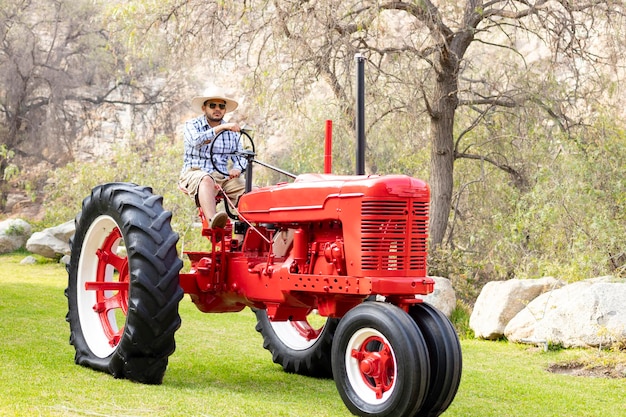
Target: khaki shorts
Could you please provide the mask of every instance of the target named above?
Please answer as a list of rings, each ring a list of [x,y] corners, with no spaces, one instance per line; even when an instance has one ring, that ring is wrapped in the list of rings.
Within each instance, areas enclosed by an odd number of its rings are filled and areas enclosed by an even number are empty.
[[[178,184],[179,188],[193,199],[196,205],[199,206],[198,195],[199,186],[202,180],[205,176],[209,176],[222,188],[229,199],[236,205],[239,197],[245,190],[245,181],[240,177],[230,179],[215,171],[209,174],[197,168],[191,168],[187,170],[180,176]]]

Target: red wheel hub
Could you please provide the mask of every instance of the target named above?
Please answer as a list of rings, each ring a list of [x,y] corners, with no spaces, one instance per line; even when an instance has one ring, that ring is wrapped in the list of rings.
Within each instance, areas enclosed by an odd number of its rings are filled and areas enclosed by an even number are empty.
[[[375,336],[367,338],[361,345],[359,349],[353,349],[350,355],[358,361],[361,375],[366,385],[374,391],[377,399],[382,398],[383,394],[393,387],[395,371],[395,367],[391,349],[382,338]]]
[[[96,302],[92,308],[98,315],[104,332],[112,348],[118,344],[124,329],[124,325],[118,326],[115,317],[117,311],[121,311],[125,319],[128,309],[128,292],[129,288],[128,261],[127,257],[118,255],[116,249],[122,237],[120,230],[116,226],[105,239],[102,245],[96,252],[98,262],[95,281],[85,283],[85,291],[96,291]]]

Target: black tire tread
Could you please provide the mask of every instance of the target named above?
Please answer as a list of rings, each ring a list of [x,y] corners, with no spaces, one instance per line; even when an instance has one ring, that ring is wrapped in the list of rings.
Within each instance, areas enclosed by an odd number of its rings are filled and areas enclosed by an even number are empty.
[[[426,303],[421,303],[413,306],[409,309],[409,314],[421,330],[428,348],[431,368],[431,375],[428,393],[422,407],[415,417],[436,417],[442,414],[452,402],[459,387],[462,370],[462,354],[459,339],[453,325],[443,313],[434,307]]]
[[[68,287],[65,292],[68,299],[68,314],[66,319],[70,324],[70,343],[76,348],[75,363],[111,374],[117,378],[125,378],[138,382],[150,384],[161,384],[169,358],[175,349],[174,333],[180,327],[181,321],[178,311],[178,304],[184,294],[178,283],[178,274],[183,264],[176,252],[178,236],[170,227],[171,213],[163,209],[161,196],[152,195],[152,188],[129,183],[110,183],[95,187],[90,195],[83,200],[82,210],[75,219],[76,234],[70,241],[72,255],[68,270]],[[114,352],[107,358],[94,357],[83,338],[73,298],[77,296],[76,279],[72,274],[76,275],[85,233],[91,223],[101,214],[107,214],[115,220],[122,233],[126,246],[129,265],[129,307],[123,334]]]

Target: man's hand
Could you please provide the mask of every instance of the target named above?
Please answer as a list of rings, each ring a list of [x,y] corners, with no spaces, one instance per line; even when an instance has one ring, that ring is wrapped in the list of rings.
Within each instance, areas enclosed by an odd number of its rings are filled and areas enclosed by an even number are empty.
[[[224,127],[224,130],[229,130],[235,132],[240,132],[241,128],[237,123],[225,123],[225,124],[220,125]]]
[[[235,132],[239,132],[241,131],[241,127],[236,123],[223,123],[225,124],[220,124],[216,126],[213,128],[216,135],[222,132],[222,131],[229,130]]]
[[[237,169],[231,169],[229,172],[229,178],[236,178],[240,176],[241,175],[241,171]]]

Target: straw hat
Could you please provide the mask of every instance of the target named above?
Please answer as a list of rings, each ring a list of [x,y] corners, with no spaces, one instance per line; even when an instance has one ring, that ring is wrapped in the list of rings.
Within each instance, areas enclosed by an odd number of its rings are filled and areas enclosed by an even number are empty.
[[[204,103],[208,100],[222,100],[226,102],[226,107],[225,112],[231,112],[235,110],[238,106],[238,102],[233,99],[228,97],[222,89],[218,87],[212,87],[205,91],[204,95],[194,97],[191,102],[191,106],[193,110],[197,113],[203,113],[202,107]]]

